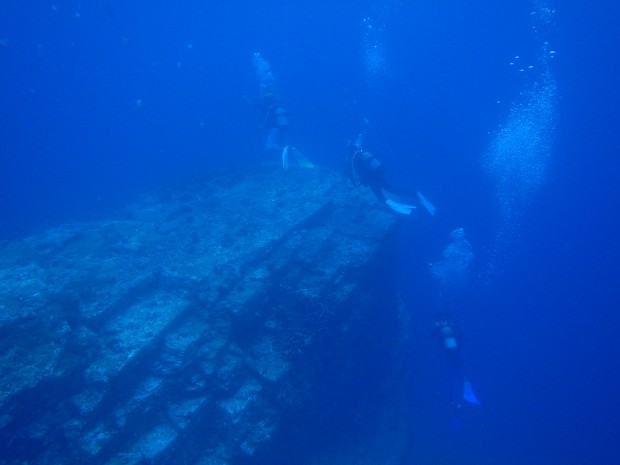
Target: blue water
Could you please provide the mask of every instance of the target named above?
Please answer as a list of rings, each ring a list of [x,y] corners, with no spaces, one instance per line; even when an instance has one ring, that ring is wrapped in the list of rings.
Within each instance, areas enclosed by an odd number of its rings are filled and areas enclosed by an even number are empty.
[[[292,142],[316,163],[341,170],[345,145],[368,119],[367,144],[383,162],[392,181],[422,190],[438,207],[433,219],[418,212],[405,220],[400,240],[399,285],[412,316],[416,347],[412,349],[411,464],[558,464],[615,463],[620,452],[616,437],[620,427],[619,323],[617,278],[619,249],[618,73],[618,3],[606,0],[595,5],[569,0],[555,4],[529,0],[496,3],[488,0],[404,2],[388,0],[328,2],[274,1],[183,2],[102,0],[97,2],[21,0],[0,5],[0,239],[14,239],[63,222],[102,218],[145,193],[181,182],[195,174],[227,166],[267,162],[263,133],[256,128],[257,116],[241,96],[258,94],[251,55],[259,51],[274,69],[276,86],[290,115]],[[481,406],[464,406],[455,428],[444,393],[443,359],[430,335],[434,313],[447,305],[464,338],[463,363]],[[441,291],[428,263],[438,263],[454,229],[465,228],[474,258],[465,268],[466,288]]]

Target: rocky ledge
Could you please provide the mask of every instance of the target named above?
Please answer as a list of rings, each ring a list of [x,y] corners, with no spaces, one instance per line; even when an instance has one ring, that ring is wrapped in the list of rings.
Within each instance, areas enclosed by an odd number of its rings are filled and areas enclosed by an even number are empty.
[[[318,463],[322,453],[346,435],[341,431],[358,428],[360,435],[380,434],[385,410],[369,400],[383,396],[397,399],[399,353],[404,343],[403,317],[391,286],[391,238],[395,223],[394,215],[330,171],[319,169],[283,171],[261,167],[223,175],[145,199],[112,220],[62,226],[25,239],[0,245],[0,464],[225,464],[292,463]],[[395,455],[396,434],[392,428],[388,455]],[[369,418],[377,420],[369,433]]]

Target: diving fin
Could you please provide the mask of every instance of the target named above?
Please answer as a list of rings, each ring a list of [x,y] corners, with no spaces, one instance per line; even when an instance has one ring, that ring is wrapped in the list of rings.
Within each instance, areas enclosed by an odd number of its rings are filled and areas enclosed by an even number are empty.
[[[415,206],[407,205],[396,202],[391,199],[387,199],[385,203],[392,209],[397,212],[403,214],[409,215],[410,214],[412,210],[416,208]]]
[[[418,190],[417,195],[418,197],[420,202],[424,207],[431,215],[432,216],[434,216],[436,209],[436,207],[419,191]]]
[[[467,380],[464,381],[463,390],[463,399],[469,403],[472,404],[476,405],[480,405],[480,403],[475,394],[473,390],[471,383]]]
[[[289,146],[285,146],[282,151],[282,163],[284,171],[289,169],[289,154],[292,153],[298,165],[302,168],[314,168],[314,164],[297,149],[294,147]]]
[[[303,168],[314,168],[314,166],[312,162],[306,157],[297,149],[293,147],[292,148],[293,152],[296,160],[299,166]]]

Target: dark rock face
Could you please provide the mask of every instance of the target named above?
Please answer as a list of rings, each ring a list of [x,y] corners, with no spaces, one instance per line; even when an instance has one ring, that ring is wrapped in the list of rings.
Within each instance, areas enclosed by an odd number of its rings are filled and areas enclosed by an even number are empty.
[[[134,205],[119,219],[97,223],[69,225],[0,247],[0,463],[181,464],[289,463],[298,452],[296,463],[320,463],[322,434],[338,442],[337,423],[343,428],[374,415],[386,415],[367,405],[369,396],[397,396],[399,352],[404,346],[403,319],[391,286],[390,238],[396,218],[331,172],[317,169],[283,172],[273,169],[257,169],[225,176]],[[390,432],[390,455],[397,456],[398,434]],[[305,450],[318,451],[311,460]]]

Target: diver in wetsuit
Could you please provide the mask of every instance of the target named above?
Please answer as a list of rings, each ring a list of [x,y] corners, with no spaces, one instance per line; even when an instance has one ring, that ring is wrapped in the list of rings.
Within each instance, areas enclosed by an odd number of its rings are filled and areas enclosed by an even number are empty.
[[[264,88],[259,100],[254,102],[245,96],[244,97],[248,103],[260,111],[258,128],[267,130],[265,148],[267,152],[282,152],[283,148],[287,146],[288,118],[287,113],[281,104],[279,96],[270,88]]]
[[[368,186],[379,201],[398,213],[405,214],[409,214],[417,206],[398,202],[392,197],[397,196],[401,196],[412,199],[416,199],[415,202],[419,202],[431,215],[434,215],[435,209],[434,205],[418,191],[400,189],[391,184],[385,177],[385,168],[378,158],[368,151],[363,150],[361,142],[363,132],[356,138],[355,142],[351,141],[347,145],[347,171],[354,184]]]
[[[461,339],[451,318],[445,314],[440,314],[436,319],[434,325],[435,333],[443,353],[446,355],[448,372],[449,393],[450,403],[456,411],[462,406],[464,378],[462,374],[460,353],[461,351]]]
[[[447,375],[449,395],[449,399],[453,415],[452,422],[454,427],[458,429],[459,421],[458,413],[462,406],[464,401],[471,404],[479,405],[479,402],[474,393],[471,384],[464,375],[462,365],[463,365],[461,356],[462,340],[458,331],[453,321],[448,314],[443,313],[438,315],[434,323],[434,329],[436,337],[443,352],[445,353],[447,361]]]

